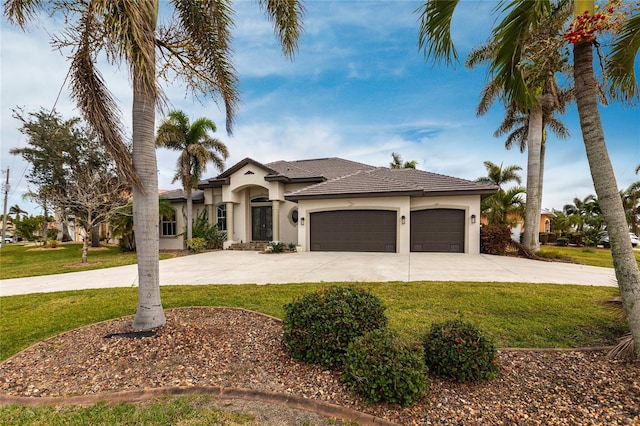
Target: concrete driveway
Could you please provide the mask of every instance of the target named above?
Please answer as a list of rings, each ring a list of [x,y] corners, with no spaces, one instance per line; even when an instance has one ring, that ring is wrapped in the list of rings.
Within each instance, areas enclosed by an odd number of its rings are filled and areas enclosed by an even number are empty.
[[[613,269],[553,262],[544,262],[518,258],[476,254],[413,253],[407,254],[325,252],[310,252],[279,254],[264,254],[253,252],[217,251],[160,261],[160,285],[245,284],[324,282],[446,281],[509,282],[572,284],[604,286],[618,286]],[[96,288],[127,287],[137,286],[137,265],[36,277],[0,280],[0,296]]]

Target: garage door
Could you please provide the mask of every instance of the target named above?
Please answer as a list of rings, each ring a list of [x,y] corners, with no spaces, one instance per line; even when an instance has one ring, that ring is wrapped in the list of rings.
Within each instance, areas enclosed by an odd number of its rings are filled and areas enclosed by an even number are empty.
[[[448,209],[430,209],[411,212],[411,234],[410,239],[411,251],[416,252],[464,252],[465,224],[465,212],[462,210]]]
[[[393,211],[371,210],[351,210],[347,211],[333,211],[310,213],[310,251],[338,251],[361,252],[396,252],[397,213]]]

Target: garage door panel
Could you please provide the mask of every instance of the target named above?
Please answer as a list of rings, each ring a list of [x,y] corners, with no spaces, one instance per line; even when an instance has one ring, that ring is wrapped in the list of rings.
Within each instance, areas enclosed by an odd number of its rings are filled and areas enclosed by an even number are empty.
[[[465,228],[465,212],[462,210],[450,209],[430,209],[411,212],[411,232],[410,243],[411,251],[418,252],[464,252]]]
[[[349,210],[347,211],[333,211],[310,213],[310,250],[315,251],[341,251],[364,252],[396,252],[397,213],[393,211],[377,210]]]

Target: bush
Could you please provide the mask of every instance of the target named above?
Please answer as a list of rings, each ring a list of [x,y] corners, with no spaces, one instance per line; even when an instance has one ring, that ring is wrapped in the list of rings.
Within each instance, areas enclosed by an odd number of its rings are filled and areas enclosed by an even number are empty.
[[[206,239],[197,237],[198,238],[192,238],[187,240],[186,242],[188,247],[192,252],[197,253],[198,253],[207,248],[207,243]]]
[[[565,237],[558,237],[556,241],[556,245],[561,246],[567,246],[569,242],[569,238]]]
[[[277,241],[272,241],[267,244],[266,251],[269,253],[283,253],[285,250],[286,246],[284,243]]]
[[[437,323],[432,325],[430,333],[424,338],[425,359],[427,367],[436,376],[452,378],[462,383],[488,380],[496,377],[499,373],[499,366],[497,362],[497,351],[492,340],[484,336],[482,332],[471,324],[458,320],[451,320],[444,323]]]
[[[369,331],[386,327],[387,318],[384,312],[385,308],[379,298],[366,290],[335,286],[328,289],[306,294],[291,303],[284,305],[285,314],[283,327],[284,333],[284,340],[294,359],[313,363],[317,363],[329,368],[341,366],[343,362],[346,349],[351,341]]]
[[[209,224],[207,210],[202,210],[197,216],[193,224],[192,231],[193,238],[200,238],[205,240],[206,244],[203,248],[214,249],[221,249],[226,238],[226,232],[220,231],[219,232],[217,224]]]
[[[500,224],[491,224],[482,226],[480,235],[481,241],[481,253],[499,255],[504,255],[511,242],[511,230],[508,225]]]
[[[428,384],[424,359],[422,351],[412,349],[394,333],[386,329],[377,329],[355,339],[348,346],[344,363],[345,368],[341,378],[351,391],[360,395],[368,402],[376,402],[383,401],[408,406],[427,390]]]

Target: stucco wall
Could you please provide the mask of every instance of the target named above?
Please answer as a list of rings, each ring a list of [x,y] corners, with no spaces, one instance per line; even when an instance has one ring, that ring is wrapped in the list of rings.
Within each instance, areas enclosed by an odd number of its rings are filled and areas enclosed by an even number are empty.
[[[300,219],[305,218],[305,224],[298,225],[298,239],[299,251],[309,251],[309,219],[311,213],[315,212],[335,210],[350,210],[371,209],[390,210],[397,211],[398,226],[397,231],[397,247],[399,253],[410,253],[410,211],[432,208],[457,209],[465,211],[465,253],[479,253],[480,241],[480,195],[471,196],[421,197],[410,197],[406,196],[392,197],[351,198],[327,200],[300,200],[298,206]],[[471,215],[475,215],[476,223],[471,224]],[[405,224],[402,224],[402,216],[405,216]]]

